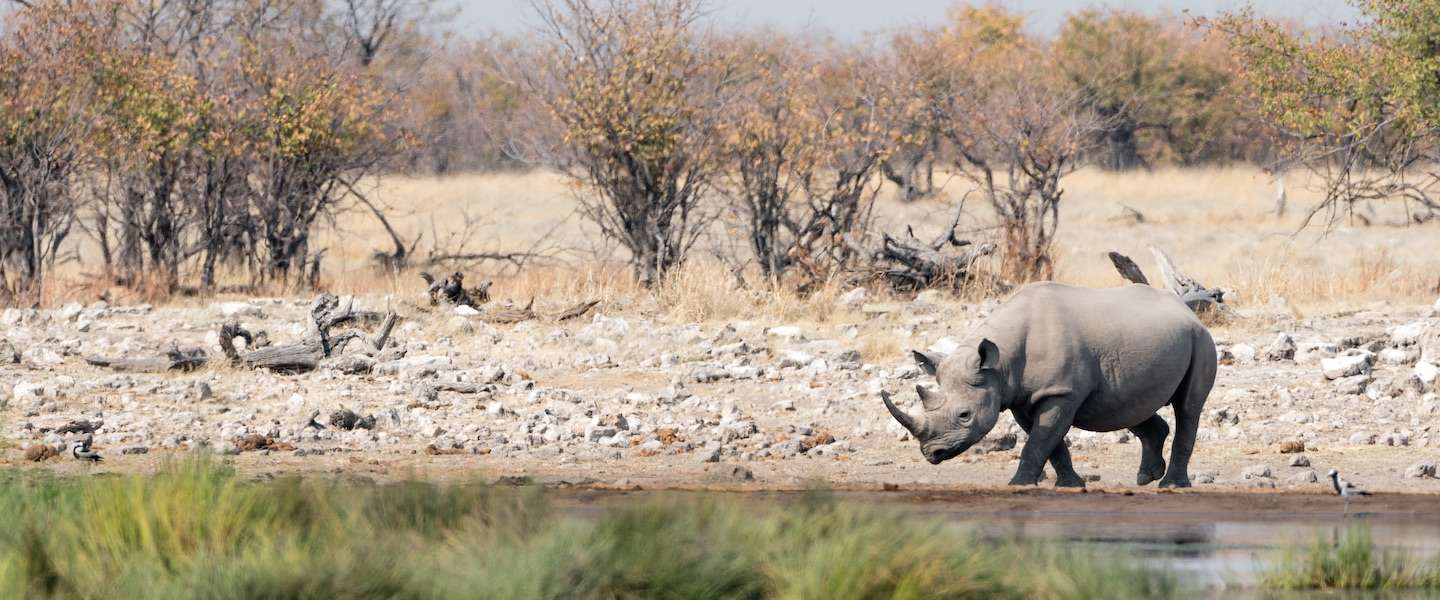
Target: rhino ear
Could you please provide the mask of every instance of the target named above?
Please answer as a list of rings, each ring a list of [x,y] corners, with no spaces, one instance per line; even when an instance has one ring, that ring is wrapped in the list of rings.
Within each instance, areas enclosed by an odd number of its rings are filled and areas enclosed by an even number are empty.
[[[977,352],[980,358],[979,367],[981,371],[998,369],[1000,359],[998,346],[988,339],[983,339],[978,343]]]
[[[945,403],[945,397],[941,393],[921,385],[916,385],[915,387],[917,394],[921,400],[923,408],[927,411],[933,411],[938,409]]]
[[[912,354],[917,365],[927,374],[931,376],[935,376],[940,362],[943,357],[937,354],[924,352],[917,350],[912,350]]]

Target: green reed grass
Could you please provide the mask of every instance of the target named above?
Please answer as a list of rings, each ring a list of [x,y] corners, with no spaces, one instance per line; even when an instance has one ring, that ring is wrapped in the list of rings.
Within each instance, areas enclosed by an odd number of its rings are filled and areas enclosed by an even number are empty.
[[[1359,525],[1348,528],[1333,540],[1317,539],[1305,548],[1290,552],[1278,567],[1264,578],[1263,583],[1267,588],[1289,590],[1365,590],[1398,589],[1440,590],[1440,559],[1422,560],[1406,554],[1389,551],[1376,547],[1368,527]]]
[[[1164,598],[1178,594],[1173,579],[1111,555],[978,540],[937,523],[817,497],[780,508],[721,498],[649,500],[584,518],[552,510],[540,489],[418,483],[378,484],[299,478],[262,482],[247,481],[221,465],[197,460],[173,465],[155,476],[68,478],[16,473],[0,474],[0,511],[9,521],[0,530],[0,597],[33,598],[1093,598]]]

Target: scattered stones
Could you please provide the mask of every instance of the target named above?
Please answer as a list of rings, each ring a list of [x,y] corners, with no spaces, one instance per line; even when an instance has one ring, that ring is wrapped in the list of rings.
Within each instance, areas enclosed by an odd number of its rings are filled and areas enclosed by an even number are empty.
[[[1242,470],[1242,478],[1246,480],[1264,478],[1270,478],[1272,475],[1270,466],[1261,464],[1247,467]]]
[[[372,415],[363,417],[348,408],[342,408],[331,413],[329,419],[329,423],[336,428],[347,431],[358,429],[374,430],[376,424],[376,418]]]
[[[42,462],[59,455],[59,451],[49,444],[35,444],[25,448],[23,453],[26,460],[33,462]]]
[[[1276,337],[1264,350],[1262,355],[1264,359],[1271,361],[1282,361],[1293,360],[1296,354],[1297,348],[1295,341],[1288,333],[1279,333]]]
[[[1230,349],[1233,359],[1242,363],[1250,363],[1254,362],[1257,355],[1257,351],[1251,344],[1234,344]]]
[[[1336,393],[1343,395],[1360,395],[1364,393],[1367,387],[1373,380],[1367,373],[1335,379],[1332,386]]]
[[[1351,349],[1345,354],[1331,358],[1321,359],[1321,366],[1325,378],[1332,380],[1353,377],[1369,373],[1374,361],[1374,354],[1365,350]]]
[[[790,325],[788,326],[779,326],[770,328],[766,332],[768,335],[790,341],[798,341],[803,339],[803,331],[797,326]]]
[[[803,440],[801,443],[801,451],[806,452],[818,446],[832,443],[836,439],[830,431],[821,429],[817,431]]]
[[[1286,483],[1293,485],[1303,485],[1318,483],[1318,477],[1315,471],[1310,469],[1305,470],[1292,474],[1286,478]]]
[[[128,446],[120,449],[120,454],[125,455],[145,455],[149,453],[149,448],[144,446]]]
[[[1422,461],[1410,465],[1405,471],[1404,476],[1407,478],[1424,479],[1437,477],[1437,466],[1435,462],[1431,461]]]
[[[266,450],[273,451],[278,451],[293,450],[294,446],[288,443],[277,440],[270,436],[255,434],[251,434],[235,439],[234,446],[239,452],[262,451]]]
[[[1307,467],[1311,466],[1311,461],[1306,455],[1302,454],[1293,455],[1288,466],[1295,467]]]
[[[1377,438],[1376,434],[1367,432],[1356,432],[1349,437],[1349,443],[1352,445],[1375,445]]]
[[[1304,442],[1300,440],[1288,440],[1280,443],[1279,452],[1282,454],[1294,454],[1303,452],[1306,450],[1306,446]]]

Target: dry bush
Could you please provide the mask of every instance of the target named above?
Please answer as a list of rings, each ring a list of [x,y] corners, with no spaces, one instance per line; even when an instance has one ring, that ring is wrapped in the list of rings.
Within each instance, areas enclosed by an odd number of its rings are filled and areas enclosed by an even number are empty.
[[[748,239],[751,252],[763,276],[776,279],[795,272],[802,287],[815,287],[844,271],[858,255],[844,237],[869,229],[874,198],[879,188],[875,180],[890,147],[889,122],[882,117],[891,99],[876,63],[858,49],[823,40],[791,43],[767,35],[732,40],[731,63],[742,65],[740,95],[747,100],[730,105],[723,122],[727,173],[725,190],[733,197],[731,214]],[[820,52],[805,49],[817,46],[828,49]]]
[[[584,184],[588,193],[580,198],[586,216],[598,225],[604,234],[626,247],[635,277],[645,285],[656,285],[670,269],[682,263],[711,217],[701,201],[719,174],[717,118],[733,87],[722,57],[702,43],[694,29],[703,4],[697,0],[557,0],[539,5],[549,41],[542,55],[544,67],[535,69],[532,86],[565,129],[564,143],[552,157],[554,164]]]

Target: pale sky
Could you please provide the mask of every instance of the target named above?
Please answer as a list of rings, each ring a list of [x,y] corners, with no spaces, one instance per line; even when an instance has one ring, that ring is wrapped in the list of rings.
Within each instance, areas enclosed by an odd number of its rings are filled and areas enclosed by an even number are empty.
[[[888,31],[900,26],[939,23],[953,2],[949,0],[709,0],[714,23],[723,26],[747,26],[761,24],[783,29],[803,29],[808,27],[830,31],[851,39],[867,33]],[[1049,33],[1055,30],[1069,12],[1088,7],[1121,7],[1159,14],[1179,14],[1183,9],[1194,15],[1211,15],[1219,11],[1254,6],[1257,12],[1269,16],[1291,19],[1308,24],[1328,24],[1355,20],[1358,13],[1344,0],[1032,0],[1002,0],[1000,4],[1025,14],[1037,32]],[[535,22],[530,0],[451,0],[461,11],[452,26],[462,34],[487,29],[507,33],[522,33]]]

